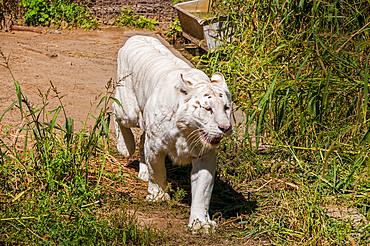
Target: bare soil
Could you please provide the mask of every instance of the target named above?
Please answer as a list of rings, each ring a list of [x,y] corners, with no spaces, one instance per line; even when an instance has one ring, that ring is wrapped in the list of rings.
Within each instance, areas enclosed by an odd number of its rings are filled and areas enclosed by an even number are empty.
[[[116,59],[118,51],[123,45],[126,39],[124,35],[127,28],[103,27],[99,30],[87,31],[82,29],[62,30],[60,34],[49,34],[50,29],[42,28],[42,34],[22,31],[0,32],[0,47],[7,59],[14,77],[20,84],[23,92],[32,104],[41,104],[40,92],[46,94],[52,83],[63,98],[62,100],[69,117],[73,118],[76,122],[85,120],[92,103],[99,94],[106,91],[105,86],[110,79],[116,80]],[[17,98],[13,81],[10,72],[2,65],[0,71],[1,84],[0,101],[0,113]],[[59,104],[54,92],[50,92],[49,109],[56,108]],[[9,114],[2,123],[11,123],[19,119]],[[57,55],[51,58],[45,54]],[[77,122],[75,127],[81,127]]]

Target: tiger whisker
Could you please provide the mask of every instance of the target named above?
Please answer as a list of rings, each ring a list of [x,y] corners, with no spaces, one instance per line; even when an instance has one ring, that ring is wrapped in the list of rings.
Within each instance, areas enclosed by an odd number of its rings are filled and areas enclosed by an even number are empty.
[[[195,149],[200,148],[198,155],[199,157],[201,156],[213,147],[209,144],[212,142],[213,137],[211,136],[216,135],[208,132],[206,132],[202,129],[197,129],[190,132],[186,139],[188,143],[189,149],[190,147],[190,152],[193,152]]]
[[[187,137],[187,140],[189,140],[195,136],[197,136],[197,133],[199,133],[203,130],[199,129],[195,129],[197,130],[193,130]]]
[[[204,144],[203,144],[199,154],[199,156],[202,156],[206,149],[208,149],[208,146]],[[209,141],[210,143],[210,138],[208,133],[207,133],[204,135],[208,143]]]
[[[197,129],[193,131],[188,135],[187,140],[187,142],[191,142],[189,143],[189,147],[191,147],[191,153],[199,144],[200,142],[201,144],[201,134],[199,134],[203,131],[201,129]]]
[[[191,151],[192,152],[196,146],[197,147],[199,144],[200,142],[201,144],[201,137],[199,136],[198,138],[191,142],[190,146],[192,146]]]

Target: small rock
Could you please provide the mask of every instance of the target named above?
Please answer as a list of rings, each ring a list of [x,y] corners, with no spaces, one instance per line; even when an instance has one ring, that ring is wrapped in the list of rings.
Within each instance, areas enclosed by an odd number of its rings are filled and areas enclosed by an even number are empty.
[[[53,30],[48,33],[55,34],[61,34],[61,32],[57,30]]]

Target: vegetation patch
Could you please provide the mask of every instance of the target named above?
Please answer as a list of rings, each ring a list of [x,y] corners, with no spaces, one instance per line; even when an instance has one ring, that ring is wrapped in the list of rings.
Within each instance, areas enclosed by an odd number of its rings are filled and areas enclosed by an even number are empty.
[[[168,39],[172,40],[173,43],[179,36],[180,38],[182,34],[182,30],[181,25],[179,19],[176,18],[173,23],[171,23],[168,31],[164,31],[163,34],[167,36]]]
[[[45,94],[40,91],[42,105],[31,105],[26,96],[22,92],[18,82],[14,81],[18,100],[11,104],[0,117],[0,124],[5,115],[13,108],[18,108],[21,118],[20,126],[9,126],[1,124],[0,133],[0,201],[1,216],[0,221],[0,243],[29,245],[34,244],[82,245],[110,245],[119,243],[128,244],[147,244],[161,234],[154,228],[139,228],[135,217],[128,214],[125,206],[119,207],[116,213],[101,213],[101,207],[108,201],[112,201],[112,191],[108,190],[109,184],[116,183],[118,187],[126,185],[124,179],[128,174],[124,172],[113,173],[105,168],[109,163],[114,162],[114,158],[109,155],[109,125],[112,116],[108,109],[111,103],[114,87],[110,80],[106,87],[107,91],[92,105],[100,108],[98,116],[88,115],[95,118],[95,122],[89,131],[83,122],[83,129],[77,132],[73,130],[73,119],[67,116],[59,94],[53,84]],[[60,106],[52,110],[48,110],[48,99],[52,92],[60,100]],[[0,51],[4,59],[4,64],[8,67],[8,61]],[[121,197],[121,204],[128,200]]]
[[[32,26],[49,26],[52,24],[56,25],[59,29],[62,25],[66,28],[79,27],[86,29],[94,29],[98,28],[100,24],[95,17],[91,15],[89,10],[87,8],[70,1],[64,0],[54,0],[50,1],[40,0],[23,0],[20,3],[21,6],[25,8],[24,19],[26,24]]]
[[[124,26],[129,27],[144,28],[148,29],[152,31],[156,28],[155,27],[159,22],[154,17],[151,21],[143,16],[136,15],[134,11],[132,9],[128,8],[123,8],[122,11],[121,16],[119,17],[113,22],[111,24],[119,27],[123,27]]]
[[[220,162],[220,175],[236,188],[257,200],[257,210],[240,223],[246,228],[242,236],[248,239],[263,237],[276,244],[320,244],[341,245],[354,242],[365,246],[370,237],[369,222],[370,218],[369,139],[369,56],[370,5],[368,1],[334,1],[329,3],[321,1],[230,1],[214,1],[213,6],[214,15],[228,15],[224,31],[224,43],[214,51],[198,58],[209,74],[219,70],[226,75],[238,111],[243,112],[244,119],[233,139],[225,140],[219,152]],[[357,220],[344,214],[336,217],[329,212],[331,206],[354,213],[363,219]],[[228,33],[234,33],[231,42],[227,42]]]

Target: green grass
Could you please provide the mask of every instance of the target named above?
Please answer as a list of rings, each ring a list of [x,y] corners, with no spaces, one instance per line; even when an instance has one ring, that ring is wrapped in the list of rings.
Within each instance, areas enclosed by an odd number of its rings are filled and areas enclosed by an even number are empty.
[[[1,212],[0,225],[0,244],[45,245],[49,244],[64,245],[83,245],[148,244],[155,241],[155,237],[163,238],[155,228],[139,228],[136,218],[127,214],[127,207],[121,206],[116,213],[103,213],[101,208],[102,204],[108,204],[114,198],[107,181],[122,184],[123,171],[117,174],[109,172],[105,167],[109,157],[109,127],[111,116],[108,105],[111,104],[114,87],[111,80],[106,87],[107,91],[96,100],[92,105],[100,110],[98,116],[88,115],[95,118],[95,122],[89,131],[87,124],[82,122],[83,128],[75,133],[73,129],[74,120],[67,116],[59,94],[53,84],[45,94],[40,93],[43,103],[39,105],[31,105],[26,96],[22,92],[18,82],[14,81],[15,89],[18,98],[0,117],[0,123],[10,109],[18,108],[20,116],[19,126],[9,126],[1,124],[0,153],[0,208]],[[50,93],[54,93],[60,102],[60,106],[55,109],[49,110],[48,99]],[[123,197],[119,203],[128,202]],[[7,61],[3,55],[5,65],[8,66]]]
[[[244,111],[246,116],[244,122],[246,129],[241,128],[230,141],[225,141],[219,152],[220,162],[220,175],[235,187],[247,187],[245,191],[255,196],[258,208],[252,216],[242,223],[246,228],[244,235],[251,238],[265,236],[274,244],[327,244],[334,245],[353,244],[366,245],[370,239],[370,227],[364,222],[358,224],[343,218],[333,218],[324,208],[328,205],[336,205],[342,208],[355,208],[365,219],[370,220],[370,184],[368,151],[370,146],[369,139],[369,102],[368,95],[370,44],[370,5],[368,1],[338,1],[326,2],[317,0],[307,1],[238,1],[230,0],[225,3],[216,0],[213,7],[219,13],[228,14],[228,26],[235,29],[234,42],[223,44],[214,52],[198,57],[209,74],[219,70],[226,75],[237,109]],[[247,189],[258,190],[254,192]]]

